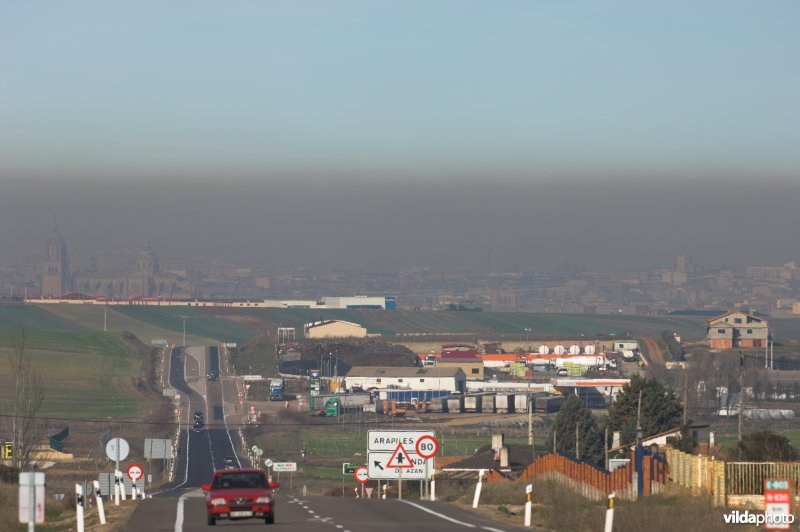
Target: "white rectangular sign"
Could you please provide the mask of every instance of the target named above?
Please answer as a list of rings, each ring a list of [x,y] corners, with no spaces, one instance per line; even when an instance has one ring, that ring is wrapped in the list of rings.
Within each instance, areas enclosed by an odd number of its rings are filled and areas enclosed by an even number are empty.
[[[435,437],[435,431],[426,430],[395,430],[391,431],[377,430],[369,430],[368,435],[368,474],[370,479],[399,479],[402,468],[402,479],[413,480],[423,480],[429,478],[430,474],[434,467],[434,460],[429,458],[427,477],[425,467],[425,460],[416,453],[416,442],[424,436]],[[413,466],[408,468],[392,467],[398,465],[406,459],[397,457],[396,453],[398,446],[402,446]],[[394,463],[390,463],[394,456]]]
[[[367,450],[371,452],[374,451],[384,451],[393,452],[397,447],[401,443],[408,453],[416,453],[415,445],[418,439],[426,435],[435,436],[435,431],[409,430],[396,430],[392,431],[370,430],[368,433],[368,441]]]
[[[297,463],[293,462],[288,462],[280,463],[282,462],[277,462],[272,464],[272,472],[297,472]]]
[[[389,466],[389,462],[395,452],[372,451],[368,453],[368,475],[370,479],[392,480],[396,480],[400,478],[400,468]],[[426,475],[425,462],[427,461],[415,453],[408,452],[408,456],[411,460],[413,467],[407,468],[402,468],[402,478],[405,480],[427,480],[430,476],[430,472],[434,470],[434,459],[428,459],[427,477]]]
[[[30,523],[31,513],[33,513],[34,523],[40,524],[44,523],[45,509],[45,474],[38,472],[33,473],[27,472],[21,472],[19,475],[19,520],[22,523]],[[33,506],[33,512],[30,511]]]

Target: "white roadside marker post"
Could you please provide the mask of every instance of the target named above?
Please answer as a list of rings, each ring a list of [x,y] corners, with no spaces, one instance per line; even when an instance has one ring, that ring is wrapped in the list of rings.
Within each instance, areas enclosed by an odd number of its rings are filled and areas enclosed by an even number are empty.
[[[605,525],[604,532],[612,532],[613,527],[613,523],[614,505],[615,492],[608,495],[608,507],[606,515]]]
[[[124,483],[124,479],[120,470],[119,473],[120,479],[119,481],[122,501],[126,501],[127,500],[125,484]]]
[[[477,483],[473,501],[472,508],[475,509],[478,507],[479,500],[482,487],[482,478],[484,475],[485,470],[480,468],[479,474],[478,483]]]
[[[430,493],[430,498],[431,502],[436,500],[435,481],[435,467],[431,472]]]
[[[524,527],[531,527],[531,508],[532,504],[531,500],[532,494],[532,484],[528,484],[526,487],[526,492],[527,498],[525,506],[524,521]]]
[[[103,500],[102,499],[99,483],[99,481],[95,480],[93,482],[93,487],[99,516],[100,524],[105,525],[106,523],[106,519]]]
[[[83,488],[82,484],[77,483],[75,484],[76,500],[76,510],[77,528],[77,532],[84,532],[84,501]]]

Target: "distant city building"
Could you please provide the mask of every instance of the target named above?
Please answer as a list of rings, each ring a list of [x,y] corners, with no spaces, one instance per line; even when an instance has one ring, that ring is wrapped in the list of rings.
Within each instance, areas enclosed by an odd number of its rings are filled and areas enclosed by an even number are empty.
[[[733,311],[706,321],[707,337],[711,348],[721,349],[744,348],[761,348],[766,347],[769,334],[767,321],[744,312],[738,311]]]
[[[191,292],[184,278],[173,273],[159,271],[157,256],[148,244],[145,249],[135,254],[115,253],[103,255],[100,261],[90,260],[88,269],[70,271],[70,262],[66,243],[58,232],[54,233],[47,242],[45,258],[41,272],[41,295],[48,297],[61,296],[74,291],[84,295],[112,298],[161,297],[189,297]]]
[[[69,258],[66,243],[55,228],[53,234],[48,240],[46,244],[46,250],[44,263],[42,269],[42,277],[41,284],[43,296],[59,296],[71,290],[69,262]]]

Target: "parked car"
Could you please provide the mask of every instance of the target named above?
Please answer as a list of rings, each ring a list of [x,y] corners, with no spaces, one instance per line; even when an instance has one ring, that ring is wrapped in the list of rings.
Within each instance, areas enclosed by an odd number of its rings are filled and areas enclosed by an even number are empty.
[[[201,489],[206,492],[207,525],[216,525],[217,520],[224,519],[236,520],[243,519],[258,519],[263,518],[267,524],[274,523],[275,517],[274,509],[275,505],[273,490],[279,487],[279,482],[269,482],[264,472],[259,470],[246,470],[236,469],[215,472],[209,484],[202,485]]]

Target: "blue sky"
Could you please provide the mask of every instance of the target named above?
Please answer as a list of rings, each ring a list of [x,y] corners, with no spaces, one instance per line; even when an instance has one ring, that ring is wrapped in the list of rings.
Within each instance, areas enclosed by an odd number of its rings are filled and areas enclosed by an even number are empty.
[[[796,179],[800,160],[800,3],[793,1],[498,1],[254,1],[16,2],[0,0],[0,179],[31,175],[65,179],[78,175],[117,179],[133,176],[236,176],[270,180],[286,176],[360,175],[375,178],[502,178],[532,181],[554,179],[745,177]]]

